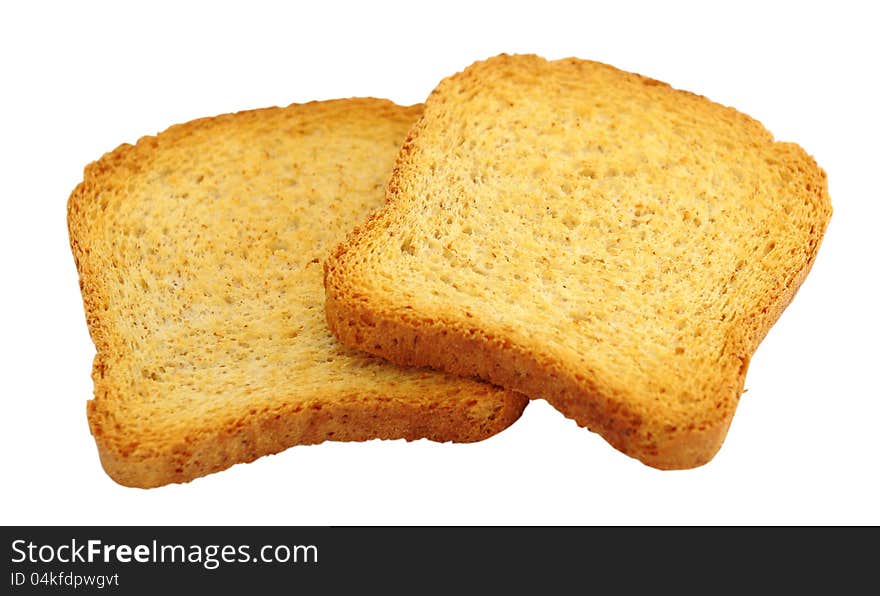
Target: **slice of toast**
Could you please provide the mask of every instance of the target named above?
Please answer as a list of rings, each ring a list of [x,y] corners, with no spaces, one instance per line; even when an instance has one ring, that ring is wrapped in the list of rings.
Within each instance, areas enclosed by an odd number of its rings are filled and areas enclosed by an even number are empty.
[[[500,56],[475,64],[436,87],[403,147],[387,190],[388,204],[334,252],[324,271],[330,329],[345,343],[406,365],[428,365],[461,375],[481,378],[547,401],[577,423],[601,434],[613,446],[655,468],[691,468],[709,462],[721,445],[737,405],[752,353],[799,288],[812,264],[831,213],[825,172],[798,145],[777,142],[756,120],[707,99],[607,65],[576,59],[549,62],[537,56]]]
[[[122,485],[146,487],[185,481],[300,444],[397,438],[468,442],[484,439],[518,419],[527,401],[524,397],[486,384],[417,369],[405,369],[340,346],[328,331],[323,309],[322,262],[327,250],[384,201],[384,186],[407,130],[421,112],[421,106],[406,108],[379,99],[351,99],[249,111],[193,121],[120,147],[86,168],[83,182],[73,191],[68,204],[68,226],[91,335],[97,349],[93,372],[95,398],[88,403],[88,419],[105,471]]]

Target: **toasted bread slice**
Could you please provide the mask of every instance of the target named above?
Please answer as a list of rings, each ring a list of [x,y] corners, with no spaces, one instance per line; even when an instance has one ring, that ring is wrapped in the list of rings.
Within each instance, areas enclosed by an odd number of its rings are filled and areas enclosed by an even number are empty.
[[[79,275],[89,329],[97,349],[93,373],[95,396],[88,404],[88,419],[106,473],[123,485],[146,487],[184,481],[299,444],[387,438],[472,442],[501,431],[520,416],[527,399],[486,384],[417,369],[405,369],[340,346],[328,331],[323,309],[322,261],[330,247],[383,202],[385,183],[408,128],[421,112],[421,106],[405,108],[381,99],[351,99],[249,111],[193,121],[119,148],[86,168],[83,182],[74,190],[67,205],[70,240]]]
[[[405,365],[428,365],[461,375],[478,377],[547,401],[624,452],[656,468],[690,468],[709,462],[721,445],[737,405],[751,355],[803,281],[814,260],[831,212],[825,174],[798,145],[776,142],[760,123],[730,108],[660,82],[579,58],[549,62],[536,56],[501,56],[477,63],[440,83],[427,100],[424,113],[405,143],[387,188],[388,204],[334,252],[325,269],[328,323],[341,342]]]

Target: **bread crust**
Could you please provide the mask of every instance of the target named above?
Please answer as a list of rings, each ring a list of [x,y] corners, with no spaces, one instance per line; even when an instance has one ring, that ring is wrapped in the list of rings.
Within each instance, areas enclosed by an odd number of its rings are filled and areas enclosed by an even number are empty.
[[[375,377],[342,370],[343,379],[326,379],[326,387],[277,386],[273,397],[249,404],[246,397],[252,381],[243,362],[239,386],[227,387],[215,398],[189,402],[185,396],[169,403],[170,412],[157,417],[155,405],[181,389],[160,384],[164,362],[153,363],[140,374],[133,362],[158,346],[154,340],[142,344],[119,326],[123,320],[155,333],[147,306],[160,310],[167,307],[154,303],[174,298],[170,292],[147,294],[147,281],[139,304],[119,297],[119,291],[139,269],[122,268],[120,262],[132,254],[118,246],[133,233],[109,225],[111,210],[131,209],[155,199],[136,196],[137,186],[154,175],[164,181],[162,200],[175,207],[185,200],[209,200],[183,179],[184,166],[159,164],[158,157],[190,148],[200,134],[220,145],[230,137],[247,141],[258,132],[270,141],[286,133],[272,131],[271,126],[286,125],[295,139],[299,128],[311,126],[332,127],[334,122],[348,121],[353,135],[375,140],[375,154],[392,156],[397,150],[386,141],[399,131],[398,144],[422,106],[400,107],[386,100],[356,98],[249,111],[192,121],[118,148],[86,167],[83,180],[73,191],[66,206],[70,243],[78,273],[88,329],[97,350],[93,366],[94,398],[87,403],[87,417],[103,467],[113,480],[126,486],[145,488],[183,482],[298,445],[315,444],[326,440],[345,441],[391,439],[476,442],[503,430],[519,417],[528,401],[524,396],[492,386],[421,370],[404,370],[374,362],[371,357],[332,351],[325,355],[375,371]],[[166,231],[138,230],[137,248],[145,260],[176,232],[173,217],[167,216]],[[342,196],[344,211],[330,211],[343,219],[355,217],[361,207]],[[186,354],[200,346],[183,343],[176,356],[191,369],[204,365],[186,362]],[[380,187],[375,194],[361,198],[380,207],[383,195]],[[308,246],[290,247],[291,258],[314,250]],[[253,163],[242,157],[241,168],[264,168],[262,160]],[[184,411],[188,408],[214,408],[218,411],[205,415]],[[319,271],[312,292],[323,299]],[[139,227],[134,215],[121,220],[126,226]],[[224,326],[215,324],[215,337],[219,347]],[[271,275],[287,275],[286,271],[263,271],[266,284]],[[282,238],[283,224],[273,220],[273,230]],[[296,200],[305,191],[297,190],[283,196]],[[235,310],[222,305],[226,317],[236,317]],[[221,222],[217,231],[202,234],[229,234]],[[269,370],[270,380],[278,376],[279,367]],[[245,184],[255,179],[244,172],[241,177]],[[317,338],[323,333],[332,340],[327,330],[313,330]],[[238,202],[246,207],[250,198],[244,194]],[[195,256],[179,260],[182,268]],[[298,283],[306,284],[313,277],[302,277]],[[365,161],[361,168],[377,167]],[[333,191],[334,180],[324,182]],[[323,313],[315,319],[323,326]],[[271,351],[260,358],[273,358]],[[243,215],[237,211],[226,218]]]
[[[343,343],[401,364],[433,367],[457,374],[482,379],[548,402],[568,417],[604,437],[612,446],[650,466],[662,469],[685,469],[703,465],[714,457],[724,440],[744,386],[745,377],[752,354],[793,297],[811,269],[831,214],[826,174],[802,148],[790,143],[774,143],[770,134],[753,119],[688,92],[672,90],[667,84],[597,63],[572,59],[547,63],[538,57],[503,55],[475,65],[441,83],[426,102],[426,114],[414,125],[401,151],[387,190],[387,206],[336,248],[325,266],[326,311],[331,330]],[[368,278],[365,252],[378,245],[391,228],[398,230],[405,216],[429,203],[413,187],[411,171],[437,137],[423,138],[433,114],[461,99],[487,73],[501,80],[516,77],[527,71],[537,81],[546,70],[568,68],[606,72],[631,84],[654,88],[704,104],[751,133],[754,143],[767,147],[779,170],[791,172],[800,184],[797,191],[813,210],[813,222],[799,249],[794,249],[783,270],[778,271],[761,294],[733,324],[728,324],[710,385],[697,403],[668,410],[662,401],[635,396],[619,378],[575,364],[575,359],[562,357],[538,341],[474,316],[419,297],[419,304],[413,307],[403,293],[379,293]],[[516,100],[504,95],[512,107]],[[477,180],[482,172],[470,172]]]
[[[182,483],[226,469],[238,463],[248,463],[266,455],[276,454],[293,446],[319,444],[325,441],[357,442],[378,439],[430,440],[440,442],[468,443],[484,440],[513,424],[521,415],[528,400],[521,396],[487,391],[484,396],[472,391],[467,398],[450,399],[427,405],[418,401],[354,395],[328,405],[318,398],[308,405],[294,405],[285,400],[275,409],[258,411],[241,419],[218,420],[211,426],[192,429],[189,433],[151,444],[134,444],[116,423],[111,413],[100,407],[106,399],[94,399],[87,402],[88,423],[96,442],[101,463],[107,474],[118,483],[128,487],[151,488],[173,483]],[[474,407],[470,400],[480,400],[492,403],[489,412]]]

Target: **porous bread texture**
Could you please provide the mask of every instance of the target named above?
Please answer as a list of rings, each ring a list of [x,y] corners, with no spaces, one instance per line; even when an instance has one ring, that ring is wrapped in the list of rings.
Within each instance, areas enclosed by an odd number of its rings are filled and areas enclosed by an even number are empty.
[[[342,347],[328,331],[323,310],[322,261],[330,247],[383,202],[385,183],[407,130],[421,112],[421,106],[403,108],[383,99],[351,99],[256,110],[192,121],[116,149],[90,165],[67,203],[70,240],[80,279],[89,330],[97,349],[93,371],[94,399],[88,402],[88,419],[105,470],[124,486],[149,487],[181,482],[299,444],[387,438],[477,441],[500,431],[518,418],[528,400],[519,395],[482,383],[423,370],[405,369]]]
[[[387,188],[388,205],[336,250],[325,268],[328,322],[341,342],[406,365],[430,365],[456,374],[478,377],[550,402],[562,413],[603,436],[613,447],[658,469],[691,468],[708,462],[721,446],[738,403],[751,355],[808,274],[831,214],[825,174],[799,145],[776,142],[760,123],[734,110],[654,80],[598,63],[574,58],[549,62],[537,56],[500,56],[474,65],[439,83],[404,145]]]

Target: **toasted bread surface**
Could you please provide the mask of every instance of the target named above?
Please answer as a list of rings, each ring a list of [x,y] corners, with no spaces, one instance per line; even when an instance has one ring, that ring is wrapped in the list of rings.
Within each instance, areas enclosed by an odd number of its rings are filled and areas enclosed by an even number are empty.
[[[120,147],[90,165],[67,203],[70,242],[78,270],[89,330],[97,349],[93,370],[94,398],[88,402],[88,420],[105,470],[125,486],[149,487],[185,481],[300,444],[392,438],[469,442],[486,438],[517,420],[527,401],[523,396],[485,384],[425,370],[403,368],[341,346],[328,331],[323,308],[322,262],[329,248],[383,203],[385,183],[406,133],[422,106],[404,107],[379,99],[349,99],[254,110],[193,121]]]
[[[825,173],[800,146],[777,142],[759,122],[735,110],[652,79],[581,59],[546,61],[538,56],[499,56],[476,64],[438,84],[405,142],[388,185],[386,206],[336,249],[325,267],[328,322],[341,342],[405,365],[430,365],[457,374],[484,379],[548,402],[628,455],[661,469],[690,468],[709,462],[723,442],[743,388],[748,364],[757,346],[794,295],[812,265],[831,214]]]

